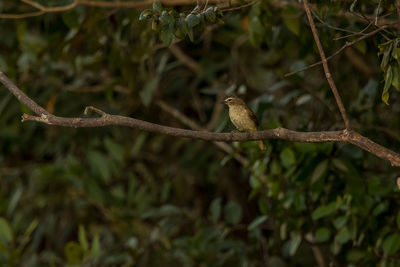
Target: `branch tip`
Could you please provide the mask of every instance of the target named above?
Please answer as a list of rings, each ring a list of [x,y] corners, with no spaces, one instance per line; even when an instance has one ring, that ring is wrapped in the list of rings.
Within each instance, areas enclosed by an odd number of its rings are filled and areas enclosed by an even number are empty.
[[[93,111],[98,114],[99,114],[103,117],[107,115],[107,113],[93,106],[87,106],[84,111],[84,115],[88,115],[89,111]]]

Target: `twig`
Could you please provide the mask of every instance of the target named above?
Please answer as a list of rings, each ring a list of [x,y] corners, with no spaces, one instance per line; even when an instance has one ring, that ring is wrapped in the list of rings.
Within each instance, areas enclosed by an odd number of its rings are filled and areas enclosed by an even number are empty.
[[[34,121],[52,125],[71,127],[77,128],[82,127],[126,126],[144,131],[179,137],[183,137],[203,140],[208,141],[222,141],[226,142],[241,141],[239,142],[272,139],[276,139],[300,142],[344,142],[353,144],[381,158],[389,161],[392,166],[400,167],[400,155],[380,145],[350,129],[338,131],[304,132],[299,132],[283,128],[279,128],[268,130],[254,132],[238,133],[218,133],[202,131],[196,131],[170,127],[152,123],[124,116],[107,114],[97,118],[85,118],[79,117],[71,118],[55,116],[47,111],[36,103],[17,87],[4,73],[0,72],[0,82],[23,104],[33,111],[36,115],[23,114],[22,121]]]
[[[383,30],[387,28],[389,26],[385,25],[372,31],[363,36],[359,37],[359,38],[354,40],[350,42],[346,42],[344,46],[343,46],[338,50],[328,57],[327,56],[326,60],[329,60],[336,56],[342,52],[348,47],[349,47],[362,40],[377,33],[378,32]],[[303,68],[299,70],[288,73],[285,74],[284,77],[288,77],[290,76],[309,69],[320,65],[321,63],[322,65],[322,60],[320,61]]]
[[[361,32],[356,32],[342,28],[334,26],[331,25],[321,19],[315,11],[311,8],[311,11],[315,17],[316,17],[318,21],[329,28],[339,31],[341,31],[353,34],[356,35],[366,35],[364,34],[363,34],[361,30]]]
[[[310,245],[314,255],[315,259],[317,262],[319,267],[326,267],[326,264],[324,259],[323,254],[320,248],[315,242],[313,235],[310,233],[303,238],[310,244]]]
[[[38,16],[48,13],[60,12],[67,11],[76,7],[77,6],[85,6],[105,8],[144,8],[152,5],[153,0],[136,1],[104,1],[82,0],[75,0],[70,4],[62,6],[52,7],[47,7],[41,4],[31,0],[22,0],[20,1],[31,6],[39,10],[39,11],[23,13],[18,14],[0,13],[0,18],[9,19],[20,19]],[[181,5],[192,5],[194,1],[190,0],[159,0],[162,4],[170,6]],[[207,2],[215,4],[219,4],[222,2],[219,0],[202,0],[198,2]],[[252,4],[253,2],[240,6],[236,7],[236,9],[243,8],[244,6]]]
[[[355,36],[360,35],[367,35],[364,32],[374,23],[370,22],[366,27],[359,32],[356,32],[356,33],[343,36],[333,38],[334,41],[341,40],[339,39],[344,39]]]
[[[351,47],[350,47],[345,50],[345,54],[351,63],[357,68],[366,74],[366,75],[370,77],[370,76],[374,75],[379,72],[379,69],[375,68],[366,62],[364,57],[361,56],[357,54],[355,50]]]
[[[171,44],[169,47],[169,49],[174,56],[180,61],[184,64],[186,65],[195,72],[200,75],[203,73],[203,70],[201,66],[194,60],[188,56],[175,44]]]
[[[377,12],[376,10],[375,22],[375,26],[378,26],[378,19],[380,10],[381,0],[379,0],[378,5]]]
[[[222,12],[229,12],[241,9],[247,7],[251,6],[256,3],[260,1],[261,0],[256,0],[252,1],[248,3],[235,7],[230,8],[222,9]]]
[[[319,39],[318,33],[313,20],[310,9],[308,5],[308,0],[303,0],[303,2],[310,26],[317,46],[320,54],[324,70],[325,75],[328,82],[334,95],[336,102],[340,111],[341,115],[346,127],[346,129],[350,129],[350,125],[345,109],[338,91],[334,82],[328,66],[327,61],[323,48]]]
[[[398,22],[397,24],[398,28],[397,29],[399,34],[400,32],[400,0],[397,0],[396,6],[397,12],[398,19],[397,17]]]
[[[225,94],[223,93],[219,93],[217,96],[216,101],[214,105],[213,111],[211,117],[211,118],[208,123],[205,127],[205,130],[210,131],[214,130],[218,123],[222,114],[224,109],[224,105],[221,104],[225,96]]]

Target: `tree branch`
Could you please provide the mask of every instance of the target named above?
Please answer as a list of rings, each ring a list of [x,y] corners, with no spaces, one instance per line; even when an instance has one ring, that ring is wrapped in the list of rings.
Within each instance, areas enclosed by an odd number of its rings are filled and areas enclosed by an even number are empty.
[[[131,1],[104,1],[82,0],[74,0],[69,4],[61,6],[51,7],[47,7],[43,5],[32,0],[20,0],[24,3],[37,9],[39,11],[16,14],[0,13],[0,18],[9,19],[19,19],[38,16],[48,13],[61,12],[70,10],[78,6],[85,6],[105,8],[143,8],[151,6],[155,0]],[[181,5],[193,5],[193,0],[159,0],[164,5],[170,6]],[[222,8],[228,8],[229,6],[224,1],[218,0],[201,0],[200,3],[212,3],[217,5],[222,5]],[[229,9],[224,9],[223,12],[228,12],[234,10],[243,8],[249,6],[258,1],[258,0]],[[237,4],[237,1],[230,1],[234,4]]]
[[[331,55],[325,59],[328,60],[329,60],[338,55],[342,52],[347,48],[362,40],[375,34],[380,31],[384,30],[385,29],[389,27],[386,25],[383,26],[378,28],[354,40],[350,42],[346,42],[343,46]],[[288,73],[285,74],[284,77],[288,77],[290,76],[317,66],[321,65],[323,61],[319,61],[310,65],[299,70]]]
[[[264,131],[240,133],[218,133],[202,131],[196,131],[165,126],[119,115],[112,115],[93,107],[88,107],[86,111],[92,110],[101,115],[101,117],[93,118],[83,118],[79,117],[73,118],[62,117],[56,116],[50,113],[31,99],[14,84],[4,73],[0,72],[0,82],[23,104],[33,111],[36,115],[23,114],[22,121],[34,121],[52,125],[71,127],[77,128],[82,127],[122,126],[125,126],[145,131],[179,137],[183,137],[203,140],[208,141],[223,141],[227,142],[240,141],[252,141],[270,139],[277,139],[300,142],[344,142],[353,144],[383,159],[387,160],[394,166],[400,167],[400,155],[380,145],[352,130],[348,129],[340,131],[302,132],[295,131],[283,128],[278,128]]]
[[[324,71],[327,80],[329,84],[334,95],[335,99],[343,120],[345,124],[346,129],[350,129],[350,123],[348,118],[342,101],[331,74],[327,62],[323,48],[319,39],[318,33],[313,20],[310,9],[308,5],[308,0],[303,0],[304,7],[306,12],[309,23],[317,46],[320,54]]]

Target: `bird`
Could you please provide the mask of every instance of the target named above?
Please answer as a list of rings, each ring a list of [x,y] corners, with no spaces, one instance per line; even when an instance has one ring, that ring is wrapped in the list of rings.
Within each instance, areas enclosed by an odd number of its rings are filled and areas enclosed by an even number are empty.
[[[234,96],[230,96],[222,102],[227,105],[229,109],[229,116],[231,121],[236,128],[240,131],[247,131],[256,132],[258,125],[258,121],[256,116],[251,109],[247,107],[246,103],[238,97]],[[256,142],[261,150],[265,150],[266,148],[265,144],[261,140]]]

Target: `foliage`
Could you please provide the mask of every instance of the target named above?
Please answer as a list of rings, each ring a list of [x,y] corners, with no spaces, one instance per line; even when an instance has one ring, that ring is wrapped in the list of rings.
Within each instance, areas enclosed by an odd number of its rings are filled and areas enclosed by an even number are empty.
[[[177,12],[173,9],[164,9],[160,2],[153,2],[153,8],[144,10],[140,15],[139,20],[150,20],[152,23],[152,28],[154,31],[158,31],[160,40],[166,45],[170,45],[174,37],[181,39],[184,39],[187,35],[193,43],[194,40],[194,29],[199,28],[203,28],[206,22],[214,24],[214,23],[223,24],[222,13],[216,6],[212,6],[200,11],[198,6],[189,13],[183,12]]]
[[[398,266],[400,259],[400,223],[399,196],[394,180],[398,171],[382,160],[354,146],[337,143],[316,144],[269,140],[267,152],[259,151],[255,142],[234,143],[234,155],[228,155],[211,143],[156,135],[124,128],[70,129],[20,122],[21,112],[30,112],[2,88],[0,95],[0,265],[15,266],[317,266],[316,251],[321,252],[326,264],[353,266]],[[57,115],[80,116],[85,106],[92,105],[111,113],[125,115],[165,125],[184,127],[178,120],[157,104],[160,99],[200,124],[205,125],[210,121],[219,94],[224,93],[241,95],[256,113],[263,129],[281,126],[300,131],[334,130],[344,128],[322,70],[318,67],[284,78],[285,73],[300,69],[320,59],[299,1],[257,1],[248,7],[227,11],[210,3],[207,7],[180,6],[168,7],[157,4],[146,10],[120,8],[115,10],[85,6],[79,6],[63,12],[16,20],[0,19],[0,68],[35,100]],[[359,36],[358,32],[374,30],[374,26],[356,14],[361,13],[372,20],[379,14],[381,22],[392,26],[360,42],[328,62],[354,127],[375,141],[396,151],[400,150],[398,94],[391,86],[399,91],[397,18],[392,1],[385,1],[377,11],[378,1],[314,1],[314,10],[324,23],[316,21],[322,44],[328,56]],[[200,71],[196,72],[186,66],[189,62],[175,56],[166,45],[173,43],[181,52],[198,65]],[[224,109],[214,131],[229,131],[233,128]],[[18,1],[1,1],[3,11],[27,11]],[[245,167],[233,157],[239,153],[250,162]],[[59,5],[58,1],[40,1],[49,5]]]

